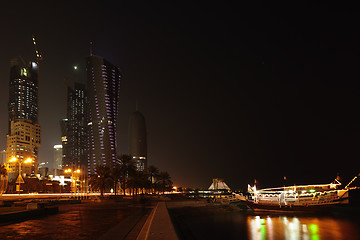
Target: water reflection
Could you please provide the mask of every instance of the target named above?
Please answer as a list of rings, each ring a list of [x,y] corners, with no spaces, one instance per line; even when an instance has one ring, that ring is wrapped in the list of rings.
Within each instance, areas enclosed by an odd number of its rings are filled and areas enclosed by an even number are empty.
[[[257,240],[264,239],[274,240],[281,239],[288,239],[292,240],[299,239],[309,240],[332,239],[336,240],[345,239],[360,239],[360,233],[358,229],[358,223],[350,221],[349,219],[335,219],[331,217],[318,217],[274,216],[248,216],[247,223],[247,227],[249,239]]]

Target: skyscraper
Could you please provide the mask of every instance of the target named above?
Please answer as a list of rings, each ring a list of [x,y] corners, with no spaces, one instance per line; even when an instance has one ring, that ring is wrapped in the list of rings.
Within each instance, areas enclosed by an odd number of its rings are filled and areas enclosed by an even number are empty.
[[[142,113],[137,110],[137,111],[133,112],[131,116],[130,115],[129,126],[129,142],[129,153],[131,157],[132,155],[133,160],[138,171],[143,171],[146,167],[147,169],[147,147],[146,130],[145,119]]]
[[[95,171],[97,165],[105,165],[112,168],[116,159],[116,127],[118,111],[119,91],[120,88],[121,72],[119,68],[103,58],[95,55],[87,56],[87,63],[86,67],[87,71],[87,79],[89,106],[89,120],[88,124],[89,128],[88,148],[89,146],[88,159],[88,173],[92,175]]]
[[[62,164],[63,156],[62,149],[62,145],[54,145],[54,163],[53,168],[56,169],[62,169]]]
[[[63,164],[62,164],[64,168],[68,167],[77,168],[87,168],[87,153],[88,149],[87,128],[87,101],[85,85],[77,82],[74,85],[74,89],[68,86],[67,91],[67,119],[63,119],[61,124],[62,134],[62,140],[64,153]]]
[[[26,119],[31,120],[34,124],[38,123],[38,66],[36,62],[30,62],[26,67],[25,63],[21,64],[19,63],[18,59],[13,59],[11,62],[10,78],[9,85],[9,101],[8,106],[9,128],[10,133],[10,124],[12,120],[21,119]]]
[[[68,119],[66,118],[60,120],[61,137],[62,147],[62,167],[64,167],[64,165],[69,163],[70,161],[68,158],[70,150],[70,146],[69,148],[67,137],[68,139]]]
[[[2,165],[6,163],[6,150],[1,150],[0,153],[0,164],[2,164]]]
[[[38,123],[38,64],[35,62],[30,62],[26,67],[26,63],[20,64],[16,58],[11,61],[10,79],[9,84],[9,94],[8,113],[9,125],[7,137],[7,161],[9,168],[9,178],[12,178],[18,170],[17,165],[26,159],[31,159],[32,163],[28,165],[23,164],[21,170],[23,174],[30,175],[34,175],[37,173],[38,159],[38,149],[40,146],[40,126]]]

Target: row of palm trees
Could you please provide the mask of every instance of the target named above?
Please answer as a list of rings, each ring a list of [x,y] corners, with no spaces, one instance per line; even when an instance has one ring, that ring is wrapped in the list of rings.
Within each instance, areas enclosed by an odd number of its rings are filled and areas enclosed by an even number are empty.
[[[106,166],[100,165],[96,167],[96,173],[90,176],[89,184],[91,191],[99,191],[102,195],[112,189],[114,189],[114,193],[116,194],[121,191],[124,196],[127,192],[134,195],[141,193],[163,193],[172,189],[172,182],[169,173],[165,171],[160,171],[156,166],[150,166],[143,171],[137,171],[131,155],[124,154],[117,158],[115,167],[112,169]]]
[[[117,158],[115,167],[112,169],[106,166],[100,165],[96,167],[96,173],[90,176],[89,184],[91,191],[100,191],[102,197],[104,193],[109,191],[113,188],[116,195],[119,189],[125,196],[126,192],[131,194],[146,193],[151,193],[153,194],[172,190],[172,182],[169,173],[165,171],[160,171],[156,166],[150,166],[143,171],[137,171],[131,156],[124,154]],[[5,166],[0,164],[0,195],[6,191],[8,181],[7,176],[7,171]]]

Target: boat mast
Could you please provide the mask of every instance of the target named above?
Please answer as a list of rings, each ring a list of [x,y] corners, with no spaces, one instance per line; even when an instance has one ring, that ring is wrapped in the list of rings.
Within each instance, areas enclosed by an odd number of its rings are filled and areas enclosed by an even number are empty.
[[[355,181],[358,176],[360,176],[360,173],[354,177],[347,185],[346,187],[345,185],[345,189],[347,189],[350,184],[354,181]]]

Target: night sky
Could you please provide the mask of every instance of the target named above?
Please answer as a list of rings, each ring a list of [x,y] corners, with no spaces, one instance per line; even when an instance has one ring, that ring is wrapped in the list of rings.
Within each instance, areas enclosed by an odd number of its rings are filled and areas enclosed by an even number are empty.
[[[223,178],[232,189],[244,188],[256,178],[261,187],[283,185],[283,176],[287,177],[287,184],[330,183],[338,173],[346,182],[359,172],[360,117],[359,113],[360,93],[360,12],[352,11],[350,6],[283,5],[279,6],[262,4],[234,5],[222,1],[212,4],[196,5],[192,2],[176,1],[152,2],[131,4],[119,3],[115,5],[109,1],[88,1],[84,4],[62,1],[49,1],[45,4],[27,1],[27,3],[2,4],[0,18],[0,80],[0,149],[6,149],[8,89],[10,60],[20,55],[27,61],[35,59],[31,36],[35,34],[39,49],[43,56],[40,72],[40,111],[39,119],[42,129],[42,144],[39,161],[53,161],[53,145],[61,143],[59,120],[65,117],[66,93],[65,82],[85,81],[85,57],[89,55],[89,42],[93,41],[93,52],[119,66],[124,74],[121,84],[118,130],[118,153],[127,153],[127,133],[129,116],[135,110],[136,100],[146,120],[148,141],[148,163],[170,173],[175,186],[200,187],[209,187],[213,177]],[[74,72],[73,65],[79,66],[79,70]]]

